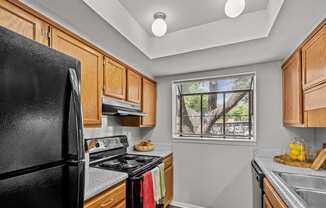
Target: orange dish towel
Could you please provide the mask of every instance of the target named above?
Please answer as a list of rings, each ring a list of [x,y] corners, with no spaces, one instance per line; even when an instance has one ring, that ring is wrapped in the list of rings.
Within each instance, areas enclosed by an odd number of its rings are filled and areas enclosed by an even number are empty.
[[[143,178],[141,190],[141,194],[143,198],[143,208],[155,208],[154,193],[153,186],[153,182],[152,175],[151,171],[149,171],[143,174]]]

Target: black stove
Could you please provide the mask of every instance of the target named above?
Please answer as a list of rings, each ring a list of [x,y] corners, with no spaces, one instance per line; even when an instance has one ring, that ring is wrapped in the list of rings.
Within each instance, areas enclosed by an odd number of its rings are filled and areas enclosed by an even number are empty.
[[[141,189],[143,178],[143,174],[151,170],[156,167],[163,162],[163,158],[161,157],[133,154],[128,154],[127,149],[129,145],[128,142],[128,138],[124,135],[120,136],[108,137],[103,138],[89,139],[86,140],[86,146],[90,154],[90,166],[96,168],[107,170],[124,172],[128,174],[127,185],[127,208],[138,208],[143,207],[143,201],[141,193]]]
[[[164,160],[160,157],[150,156],[145,155],[127,154],[128,153],[116,156],[115,156],[105,160],[102,160],[93,165],[90,165],[93,167],[110,170],[118,171],[127,173],[130,177],[143,173],[155,167],[159,164]]]

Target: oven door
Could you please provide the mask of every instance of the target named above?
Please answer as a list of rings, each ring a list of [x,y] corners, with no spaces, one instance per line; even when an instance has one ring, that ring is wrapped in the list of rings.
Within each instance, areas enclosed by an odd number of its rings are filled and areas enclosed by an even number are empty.
[[[130,208],[142,208],[143,206],[143,198],[141,193],[143,178],[143,174],[144,174],[149,171],[150,171],[161,163],[158,163],[153,166],[145,171],[139,174],[136,175],[138,176],[129,177],[127,181],[127,207]],[[158,208],[163,207],[162,205],[157,205],[156,207]]]
[[[141,189],[143,178],[143,177],[141,174],[140,176],[136,176],[128,178],[127,183],[127,207],[130,208],[142,208],[143,206],[143,199],[141,195]]]

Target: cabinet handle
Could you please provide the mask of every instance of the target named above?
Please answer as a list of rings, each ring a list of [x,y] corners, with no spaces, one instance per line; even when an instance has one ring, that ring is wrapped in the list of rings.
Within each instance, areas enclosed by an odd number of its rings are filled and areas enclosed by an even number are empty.
[[[104,208],[112,203],[114,200],[112,197],[111,199],[110,199],[106,202],[100,205],[101,208]]]

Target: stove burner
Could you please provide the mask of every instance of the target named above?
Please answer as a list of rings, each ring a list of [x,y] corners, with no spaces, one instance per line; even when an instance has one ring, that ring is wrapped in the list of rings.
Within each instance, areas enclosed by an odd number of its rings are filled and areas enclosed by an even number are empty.
[[[124,155],[121,159],[129,160],[133,160],[137,158],[137,156],[135,155]]]
[[[153,158],[148,156],[138,156],[136,159],[136,161],[141,162],[148,162],[153,160]]]
[[[100,164],[99,166],[104,167],[117,167],[121,164],[120,161],[116,160],[112,160],[110,161],[106,161]]]
[[[127,164],[122,164],[121,167],[122,169],[126,169],[126,170],[134,168],[138,166],[138,164],[134,163],[125,163]]]

